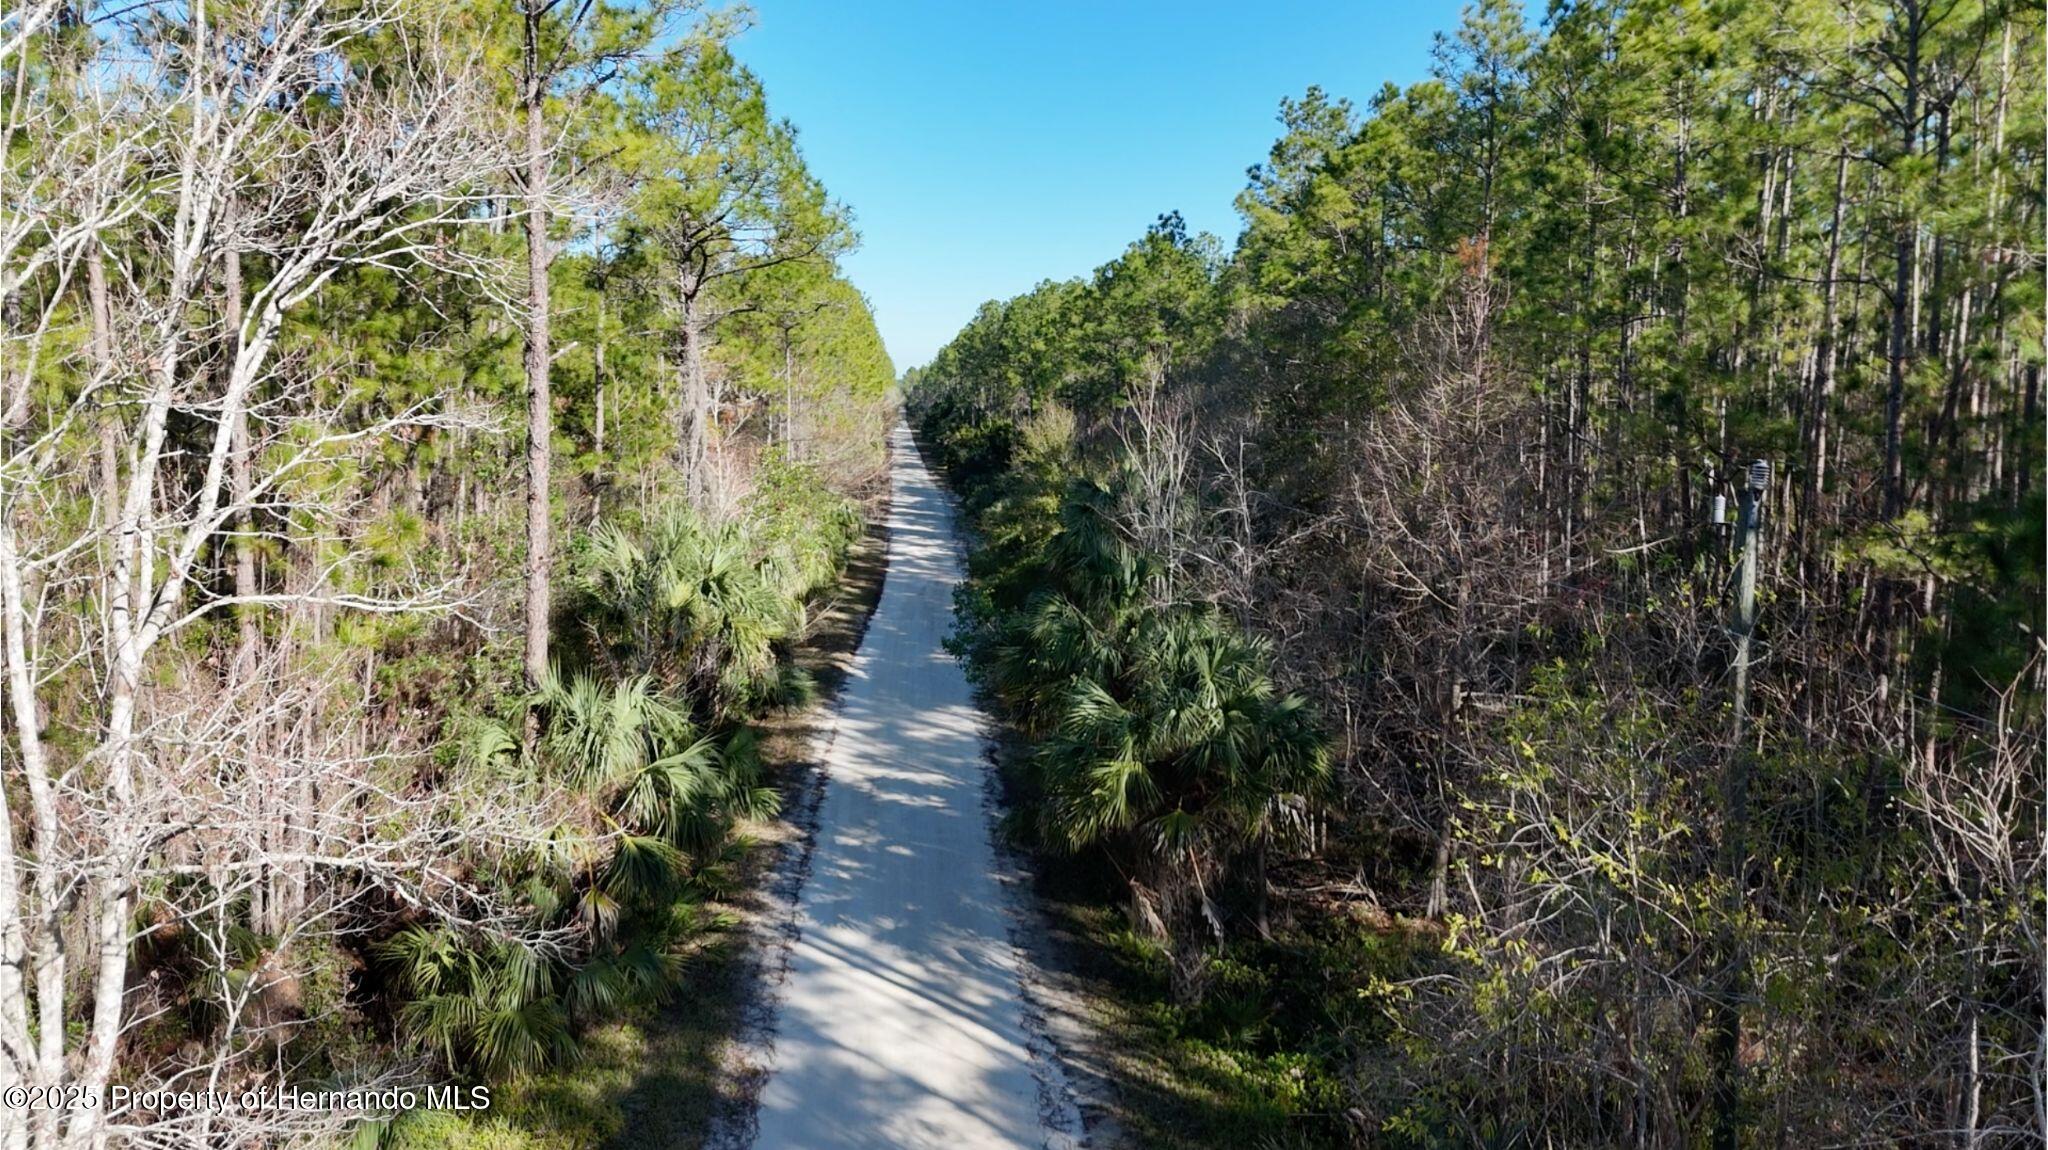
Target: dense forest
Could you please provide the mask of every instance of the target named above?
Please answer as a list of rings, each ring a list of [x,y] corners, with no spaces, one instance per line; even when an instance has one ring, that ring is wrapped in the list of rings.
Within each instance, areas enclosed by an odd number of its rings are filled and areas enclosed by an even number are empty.
[[[1166,1103],[1124,1115],[1140,1145],[1633,1146],[2038,1145],[2048,1130],[2043,1010],[2043,27],[2039,6],[1966,0],[1643,4],[1482,0],[1437,44],[1430,78],[1355,106],[1314,89],[1281,105],[1283,132],[1238,199],[1244,229],[1231,247],[1167,216],[1094,274],[989,305],[904,387],[914,424],[961,498],[975,542],[956,643],[1009,726],[1013,829],[1114,910],[1092,942],[1128,972],[1118,1043],[1148,1045]]]
[[[746,19],[679,4],[536,0],[514,5],[294,0],[118,4],[12,0],[0,5],[0,631],[5,669],[0,778],[0,1147],[245,1147],[420,1136],[360,1122],[390,1105],[210,1105],[107,1092],[363,1089],[437,1081],[488,1085],[572,1063],[590,1026],[666,993],[721,916],[707,909],[741,844],[734,829],[776,802],[760,770],[753,719],[811,693],[788,657],[863,524],[859,499],[880,479],[892,369],[864,299],[838,271],[856,233],[729,46]]]

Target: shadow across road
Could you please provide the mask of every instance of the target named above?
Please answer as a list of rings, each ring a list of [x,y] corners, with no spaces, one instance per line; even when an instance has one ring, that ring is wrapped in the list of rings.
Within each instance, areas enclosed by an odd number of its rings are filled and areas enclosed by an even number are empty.
[[[842,698],[810,874],[799,901],[799,930],[778,1010],[770,1077],[759,1098],[757,1147],[764,1150],[942,1147],[948,1150],[1059,1145],[1071,1125],[1044,1100],[1061,1092],[1042,1087],[1027,1042],[1016,954],[1010,943],[983,801],[983,728],[961,668],[942,648],[961,567],[948,504],[900,426],[894,435],[888,579]]]

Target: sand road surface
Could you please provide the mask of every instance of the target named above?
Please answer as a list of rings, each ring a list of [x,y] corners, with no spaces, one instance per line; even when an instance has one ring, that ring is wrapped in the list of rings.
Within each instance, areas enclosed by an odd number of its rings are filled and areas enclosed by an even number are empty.
[[[951,593],[962,568],[948,501],[920,461],[907,431],[899,427],[891,438],[893,497],[886,582],[840,701],[811,862],[797,905],[798,933],[780,992],[767,1080],[759,1097],[757,1150],[1065,1147],[1078,1127],[1050,1059],[1034,1053],[1003,889],[997,880],[985,795],[983,727],[961,667],[941,646],[952,622]]]

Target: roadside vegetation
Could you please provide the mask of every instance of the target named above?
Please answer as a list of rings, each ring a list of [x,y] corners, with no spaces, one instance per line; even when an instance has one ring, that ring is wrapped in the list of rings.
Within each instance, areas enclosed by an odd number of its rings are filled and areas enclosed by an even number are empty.
[[[1566,5],[1537,14],[1488,0],[1440,39],[1432,78],[1357,107],[1314,90],[1281,106],[1282,135],[1239,199],[1244,231],[1230,246],[1167,217],[1094,275],[989,304],[905,387],[912,418],[964,504],[975,541],[956,642],[1014,732],[1012,831],[1036,850],[1076,979],[1094,994],[1119,1093],[1115,1114],[1133,1145],[1610,1146],[2023,1145],[2043,1138],[2042,160],[2039,10],[2007,5]],[[1739,666],[1741,538],[1756,523],[1756,641]]]
[[[808,831],[784,805],[805,800],[818,710],[838,688],[882,587],[885,533],[871,522],[864,540],[840,539],[841,525],[823,529],[806,518],[827,514],[848,529],[861,525],[853,503],[831,497],[799,473],[787,469],[758,488],[755,507],[774,507],[795,494],[801,509],[779,526],[804,528],[794,538],[827,540],[844,563],[810,573],[821,581],[780,604],[805,616],[800,624],[772,642],[765,694],[725,729],[725,745],[701,738],[667,764],[652,763],[630,735],[619,742],[634,781],[609,790],[619,823],[628,823],[635,789],[675,800],[686,793],[691,834],[681,843],[657,828],[663,862],[650,873],[654,898],[627,888],[621,897],[662,906],[669,922],[638,926],[623,938],[637,961],[621,963],[615,956],[621,940],[584,968],[603,978],[637,980],[636,965],[657,963],[667,969],[647,985],[627,980],[604,1009],[568,1015],[579,1023],[567,1053],[479,1075],[497,1088],[488,1114],[417,1112],[392,1125],[384,1144],[395,1147],[489,1147],[499,1150],[697,1146],[732,1113],[737,1082],[729,1054],[757,988],[744,918],[763,914],[759,891],[776,854]],[[663,655],[693,651],[692,639],[757,631],[766,619],[716,621],[699,598],[676,610],[665,605],[680,595],[639,602],[652,613],[630,626],[602,607],[581,618],[610,621],[591,634],[653,633]],[[614,538],[605,557],[591,560],[612,587],[621,560],[641,575],[684,554],[689,571],[661,570],[656,577],[671,586],[713,588],[697,547],[686,544],[688,525],[670,520],[656,530],[669,546],[648,551]],[[605,697],[606,723],[638,726],[650,704],[644,687]],[[510,716],[473,724],[470,747],[510,755]],[[771,545],[759,565],[727,572],[742,582],[799,570],[781,562]],[[586,704],[549,728],[570,741],[587,738]],[[592,696],[623,671],[615,668],[581,689]],[[782,536],[771,524],[750,521],[742,531]],[[572,762],[603,758],[601,752],[566,756]],[[629,685],[654,675],[625,670]],[[762,607],[778,600],[736,596]],[[595,870],[605,883],[615,863]],[[578,579],[576,599],[593,592]],[[469,1009],[460,999],[450,1006],[459,1015]]]

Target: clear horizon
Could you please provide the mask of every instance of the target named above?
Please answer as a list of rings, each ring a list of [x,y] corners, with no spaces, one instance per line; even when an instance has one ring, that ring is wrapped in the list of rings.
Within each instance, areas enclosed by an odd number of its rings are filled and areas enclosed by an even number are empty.
[[[1443,0],[1417,5],[1159,3],[1002,5],[900,2],[865,6],[808,0],[761,0],[734,51],[764,81],[772,113],[795,123],[810,168],[853,213],[863,245],[843,262],[850,280],[868,296],[897,372],[925,363],[987,300],[1015,295],[1044,280],[1078,277],[1113,258],[1161,214],[1179,210],[1191,230],[1212,232],[1228,243],[1239,231],[1234,198],[1279,133],[1278,104],[1314,85],[1361,105],[1386,83],[1406,85],[1427,76],[1433,35],[1454,28],[1463,6]]]

